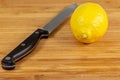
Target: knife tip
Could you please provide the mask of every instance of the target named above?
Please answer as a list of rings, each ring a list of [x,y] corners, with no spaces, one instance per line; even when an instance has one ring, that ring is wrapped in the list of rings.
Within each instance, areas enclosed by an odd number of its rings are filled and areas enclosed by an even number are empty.
[[[69,6],[72,8],[77,8],[78,5],[75,3],[74,3]]]

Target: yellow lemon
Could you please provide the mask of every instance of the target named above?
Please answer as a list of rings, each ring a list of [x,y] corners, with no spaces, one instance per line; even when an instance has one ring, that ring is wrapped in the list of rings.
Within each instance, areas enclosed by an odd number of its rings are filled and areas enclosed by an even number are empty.
[[[81,42],[86,43],[90,43],[94,42],[100,38],[104,35],[108,27],[108,19],[107,15],[105,11],[99,4],[93,3],[85,3],[81,5],[77,7],[77,8],[74,12],[71,17],[70,24],[71,25],[71,29],[76,39],[80,41]]]

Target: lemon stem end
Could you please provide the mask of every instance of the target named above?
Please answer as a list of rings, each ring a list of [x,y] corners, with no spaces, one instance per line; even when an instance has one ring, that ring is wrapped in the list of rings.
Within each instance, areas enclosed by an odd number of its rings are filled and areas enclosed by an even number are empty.
[[[82,34],[82,39],[84,39],[88,38],[88,35],[86,34]]]

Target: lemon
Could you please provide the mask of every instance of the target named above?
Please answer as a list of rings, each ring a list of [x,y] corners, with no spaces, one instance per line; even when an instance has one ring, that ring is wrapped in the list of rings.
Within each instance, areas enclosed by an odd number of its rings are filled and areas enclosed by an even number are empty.
[[[88,2],[90,3],[85,3],[77,7],[73,14],[72,14],[70,22],[71,28],[72,31],[76,39],[80,41],[80,42],[87,43],[91,43],[97,41],[99,39],[105,34],[108,27],[108,19],[107,15],[105,11],[99,4],[95,3]]]

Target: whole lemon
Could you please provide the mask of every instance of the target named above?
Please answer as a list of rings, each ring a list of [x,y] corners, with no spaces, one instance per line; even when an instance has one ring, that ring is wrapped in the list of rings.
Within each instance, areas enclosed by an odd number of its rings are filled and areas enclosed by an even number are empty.
[[[85,3],[81,5],[77,7],[77,8],[72,15],[71,18],[70,22],[71,28],[72,31],[77,40],[79,40],[81,42],[86,43],[90,43],[94,42],[100,38],[104,35],[108,27],[108,19],[107,15],[105,11],[99,4],[95,3]]]

